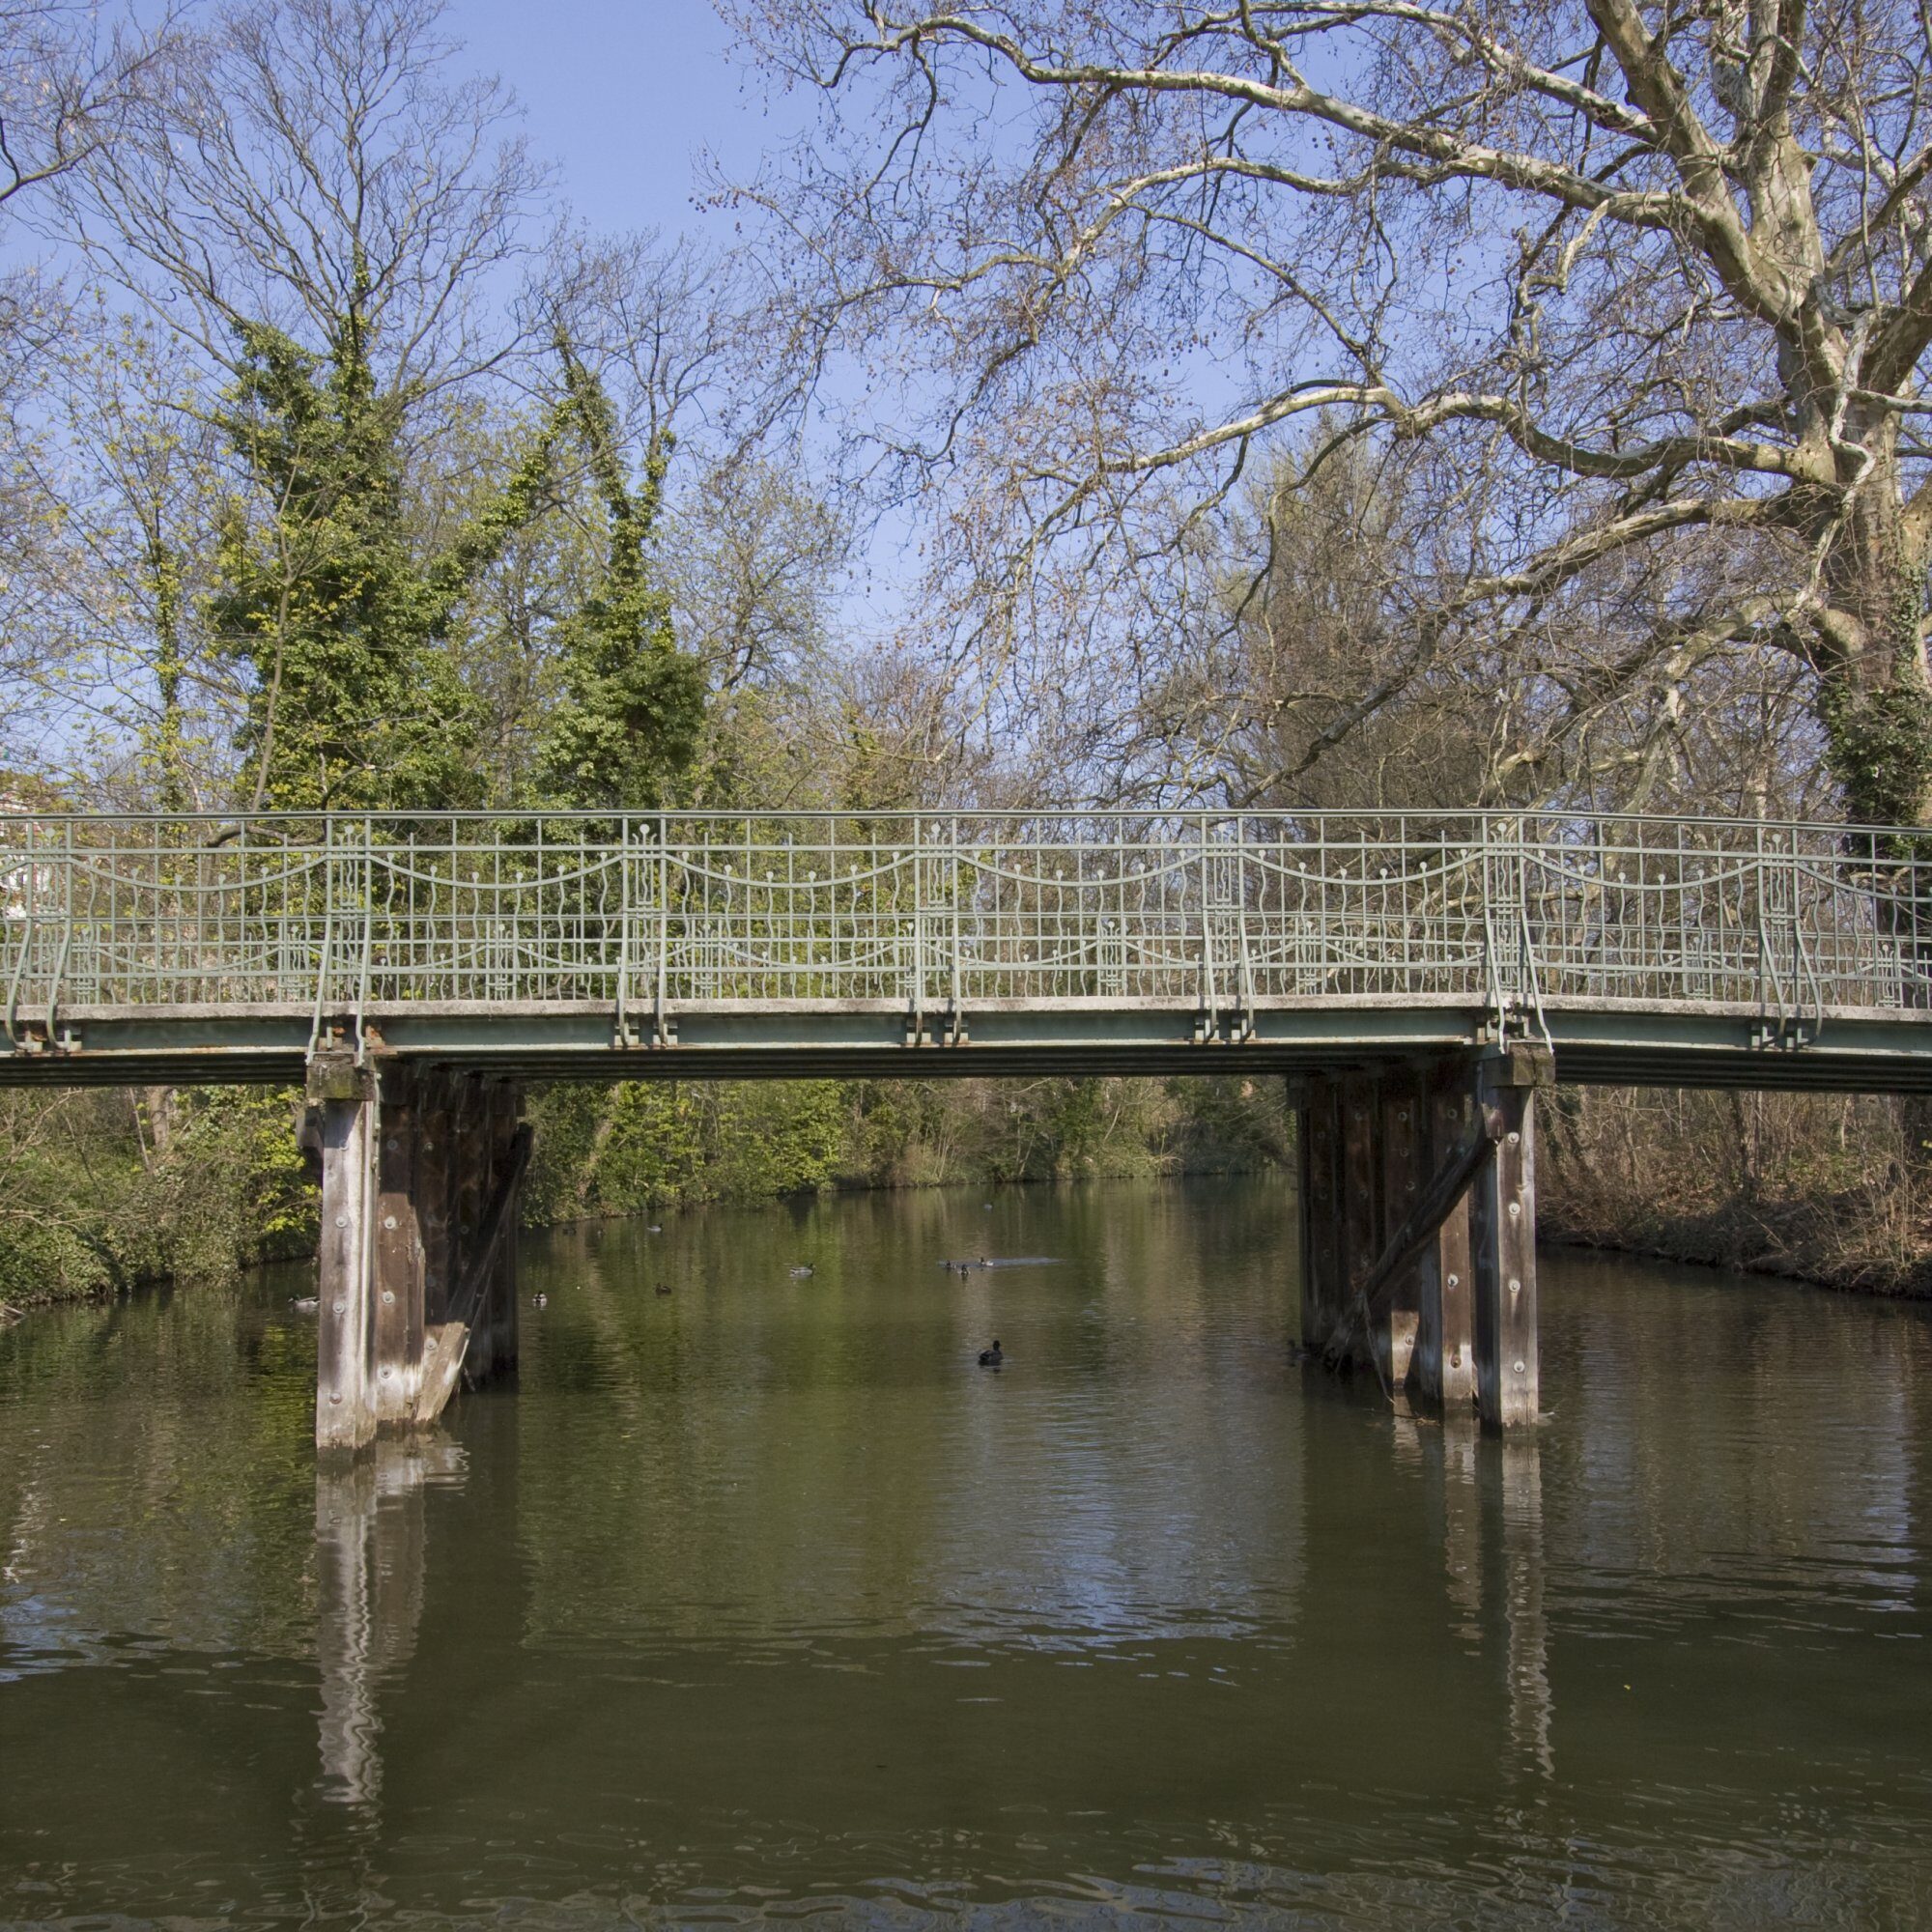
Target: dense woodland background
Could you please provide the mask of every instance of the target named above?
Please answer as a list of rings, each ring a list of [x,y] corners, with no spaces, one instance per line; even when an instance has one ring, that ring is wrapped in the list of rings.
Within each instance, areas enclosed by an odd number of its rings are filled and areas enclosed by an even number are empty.
[[[128,13],[0,0],[0,792],[16,807],[898,807],[1070,802],[1428,810],[1531,804],[1926,822],[1932,815],[1927,358],[1932,340],[1932,19],[1898,0],[1449,5],[1306,0],[975,0],[933,15],[891,0],[727,5],[750,87],[787,94],[799,132],[747,180],[704,175],[718,244],[586,233],[436,0],[215,0]],[[1277,1165],[1291,1128],[1271,1082],[1047,1082],[569,1090],[539,1095],[538,1219],[790,1190]],[[1928,1281],[1927,1122],[1891,1101],[1565,1093],[1548,1109],[1544,1217],[1549,1231],[1898,1292]],[[302,1248],[313,1219],[285,1094],[150,1092],[0,1096],[0,1299],[96,1293]]]

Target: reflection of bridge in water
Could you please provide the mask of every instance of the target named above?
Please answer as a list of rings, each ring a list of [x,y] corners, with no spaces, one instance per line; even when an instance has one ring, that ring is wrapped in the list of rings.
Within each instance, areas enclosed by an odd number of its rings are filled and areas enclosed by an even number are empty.
[[[0,817],[0,976],[6,994],[0,1082],[305,1081],[325,1181],[319,1443],[350,1447],[436,1414],[456,1383],[515,1360],[513,1224],[527,1145],[517,1092],[526,1079],[1237,1071],[1292,1075],[1301,1112],[1304,1342],[1503,1426],[1536,1415],[1533,1094],[1550,1080],[1920,1092],[1932,1086],[1932,966],[1921,932],[1932,868],[1912,833],[1782,824],[1543,813],[1403,815],[955,813],[842,815]]]

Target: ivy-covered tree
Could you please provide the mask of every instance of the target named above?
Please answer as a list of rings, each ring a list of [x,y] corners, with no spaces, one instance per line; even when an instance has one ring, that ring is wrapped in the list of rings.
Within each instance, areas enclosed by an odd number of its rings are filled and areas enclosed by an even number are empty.
[[[653,438],[638,488],[628,478],[609,396],[566,342],[559,344],[567,392],[608,524],[608,561],[602,583],[562,627],[559,661],[564,695],[543,737],[537,763],[539,786],[548,804],[582,809],[653,809],[665,803],[696,753],[704,716],[706,680],[699,661],[678,648],[671,621],[671,596],[652,568],[652,546],[673,438],[667,431]]]
[[[444,646],[453,613],[476,574],[544,504],[559,415],[540,427],[501,493],[440,555],[420,555],[406,512],[401,437],[409,395],[380,392],[370,362],[368,323],[352,301],[324,355],[315,355],[267,324],[240,323],[241,372],[229,390],[221,424],[253,490],[231,503],[219,539],[210,619],[221,647],[249,667],[251,690],[240,745],[249,763],[244,788],[252,808],[295,809],[450,808],[475,801],[475,707]]]

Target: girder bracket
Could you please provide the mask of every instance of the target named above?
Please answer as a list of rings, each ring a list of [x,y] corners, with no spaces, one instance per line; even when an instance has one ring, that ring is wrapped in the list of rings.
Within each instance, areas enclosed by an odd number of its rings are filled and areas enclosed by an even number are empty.
[[[620,1001],[614,1019],[611,1045],[617,1051],[657,1050],[675,1047],[678,1043],[676,1015],[660,1001],[651,1010],[649,1039],[644,1038]]]

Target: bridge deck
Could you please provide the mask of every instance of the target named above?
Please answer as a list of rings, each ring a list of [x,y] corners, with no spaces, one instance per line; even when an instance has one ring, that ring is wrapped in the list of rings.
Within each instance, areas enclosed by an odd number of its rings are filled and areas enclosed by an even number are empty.
[[[1563,1080],[1912,1091],[1932,1089],[1932,865],[1913,831],[1545,813],[1361,816],[1025,814],[290,818],[0,817],[0,1082],[291,1081],[325,1047],[535,1078],[1307,1070],[1393,1061],[1518,1038],[1551,1046]]]

